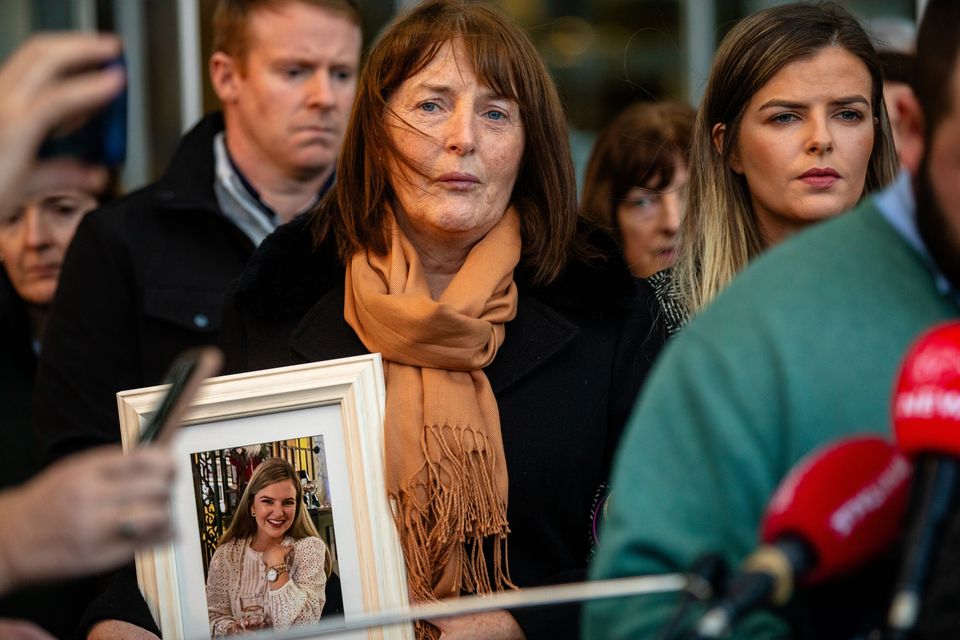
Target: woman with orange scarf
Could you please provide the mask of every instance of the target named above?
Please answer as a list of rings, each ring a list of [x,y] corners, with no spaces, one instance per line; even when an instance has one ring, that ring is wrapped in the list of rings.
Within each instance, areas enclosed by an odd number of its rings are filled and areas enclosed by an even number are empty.
[[[663,336],[651,335],[652,292],[633,281],[610,238],[578,221],[574,178],[562,108],[544,64],[524,33],[488,7],[472,3],[434,0],[416,6],[390,26],[371,49],[338,165],[337,183],[313,215],[282,227],[263,244],[226,305],[225,346],[231,370],[249,370],[376,351],[385,361],[387,475],[412,595],[420,601],[582,579],[591,549],[591,516],[624,420]],[[561,638],[577,635],[576,607],[535,611],[493,612],[421,625],[420,637]]]

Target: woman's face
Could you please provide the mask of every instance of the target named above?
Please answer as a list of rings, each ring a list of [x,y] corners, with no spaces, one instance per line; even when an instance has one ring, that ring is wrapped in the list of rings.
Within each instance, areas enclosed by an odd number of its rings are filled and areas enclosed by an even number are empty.
[[[413,171],[396,159],[389,162],[390,182],[396,196],[397,220],[404,230],[421,241],[438,245],[470,245],[483,237],[501,218],[509,203],[524,152],[524,128],[517,102],[496,94],[479,81],[458,39],[445,43],[431,62],[417,74],[406,79],[388,101],[387,126],[392,142],[420,171]]]
[[[282,539],[293,524],[297,505],[297,492],[292,480],[284,480],[270,484],[263,488],[254,495],[252,507],[252,512],[257,524],[257,536],[261,541]]]
[[[819,220],[834,216],[854,206],[862,195],[875,134],[875,120],[871,103],[872,81],[868,69],[861,60],[841,47],[831,46],[821,50],[812,57],[795,61],[783,67],[753,96],[745,109],[731,167],[746,178],[753,207],[768,245],[774,244],[789,234]]]
[[[47,305],[52,301],[57,285],[64,256],[82,218],[98,205],[97,197],[66,180],[60,186],[50,186],[50,181],[41,168],[28,179],[26,194],[12,217],[0,221],[0,255],[8,276],[18,295],[30,304]]]
[[[676,259],[676,237],[680,222],[680,214],[687,177],[687,165],[682,159],[677,157],[671,181],[660,189],[653,189],[651,184],[631,188],[616,207],[616,222],[620,231],[625,260],[632,274],[640,278],[646,278],[673,265]]]

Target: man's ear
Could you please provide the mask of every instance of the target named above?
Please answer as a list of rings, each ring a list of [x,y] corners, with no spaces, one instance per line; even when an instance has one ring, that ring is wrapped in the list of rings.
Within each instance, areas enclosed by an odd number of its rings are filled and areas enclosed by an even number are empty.
[[[902,166],[908,170],[913,176],[917,175],[924,152],[925,119],[920,105],[912,90],[897,92],[891,104],[887,105],[888,110],[894,113],[896,124],[895,136],[897,143],[896,151]]]
[[[235,101],[238,91],[238,86],[240,79],[240,71],[237,59],[221,51],[217,51],[210,57],[209,70],[212,87],[220,100],[224,105]]]
[[[718,154],[722,157],[726,125],[722,123],[716,123],[711,132],[712,141]],[[735,149],[731,154],[729,163],[732,170],[739,174],[743,174],[741,162]]]

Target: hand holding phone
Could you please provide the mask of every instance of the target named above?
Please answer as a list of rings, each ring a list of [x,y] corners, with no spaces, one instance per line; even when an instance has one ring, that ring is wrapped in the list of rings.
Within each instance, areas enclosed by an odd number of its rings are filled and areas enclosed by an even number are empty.
[[[117,36],[60,32],[62,33],[34,35],[0,66],[0,219],[12,215],[22,194],[23,179],[31,168],[41,142],[50,131],[68,122],[96,111],[122,92],[126,77],[121,69],[105,66],[121,54],[121,43]],[[77,69],[104,69],[96,73],[75,73]]]
[[[54,132],[43,142],[38,151],[38,159],[67,156],[78,159],[87,164],[105,166],[109,168],[117,167],[124,162],[126,154],[127,94],[125,87],[107,105],[90,117],[78,128],[67,133]],[[101,68],[105,69],[116,68],[126,72],[125,60],[122,55]]]
[[[167,391],[156,410],[150,417],[141,434],[140,441],[141,445],[151,442],[166,442],[170,437],[175,427],[179,426],[182,416],[193,400],[202,382],[206,379],[218,373],[222,365],[222,353],[214,347],[202,347],[182,352],[171,365],[165,377],[165,383],[170,385]]]

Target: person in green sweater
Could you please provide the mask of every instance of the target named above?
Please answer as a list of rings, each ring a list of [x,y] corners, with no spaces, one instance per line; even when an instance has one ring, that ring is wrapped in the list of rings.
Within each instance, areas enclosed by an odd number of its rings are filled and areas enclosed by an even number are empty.
[[[890,394],[901,359],[911,341],[931,325],[960,316],[960,112],[960,2],[930,0],[919,36],[917,98],[906,112],[908,134],[898,150],[907,169],[890,188],[860,205],[856,210],[796,236],[759,257],[667,346],[638,402],[616,460],[606,522],[591,573],[594,579],[685,570],[703,552],[721,552],[733,567],[757,546],[760,521],[769,497],[792,466],[813,449],[854,433],[890,434]],[[867,592],[857,589],[801,592],[788,608],[751,613],[733,630],[736,638],[801,637],[851,637],[882,621],[890,585],[877,578],[882,572],[870,574],[875,597],[854,598]],[[585,607],[585,638],[656,638],[676,607],[676,596],[661,595],[595,602]],[[935,606],[924,611],[920,634],[958,630],[957,614]],[[945,576],[957,571],[948,567],[932,577],[930,603],[940,594],[958,596]],[[960,526],[953,525],[947,535],[947,549],[960,549]]]

